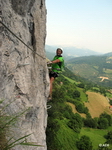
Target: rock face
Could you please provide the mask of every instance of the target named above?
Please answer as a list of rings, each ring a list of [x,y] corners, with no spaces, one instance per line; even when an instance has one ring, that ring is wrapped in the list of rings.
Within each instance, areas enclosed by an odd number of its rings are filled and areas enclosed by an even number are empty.
[[[4,99],[4,105],[10,102],[10,105],[6,108],[6,112],[10,115],[16,114],[21,112],[29,108],[19,119],[15,127],[12,128],[14,138],[17,139],[25,135],[32,134],[25,140],[28,142],[40,145],[44,147],[22,146],[17,146],[12,149],[15,150],[47,150],[46,141],[46,137],[45,132],[47,124],[47,110],[46,106],[47,98],[49,91],[49,83],[48,72],[46,64],[45,53],[44,48],[45,44],[46,30],[46,9],[44,0],[0,0],[0,18],[2,22],[0,25],[0,99]]]

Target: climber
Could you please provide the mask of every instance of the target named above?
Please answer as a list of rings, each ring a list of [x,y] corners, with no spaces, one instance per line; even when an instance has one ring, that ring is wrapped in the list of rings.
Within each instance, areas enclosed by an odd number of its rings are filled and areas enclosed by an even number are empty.
[[[55,78],[59,76],[59,72],[60,74],[63,69],[64,65],[64,59],[61,54],[63,53],[63,50],[61,48],[57,48],[56,52],[56,56],[53,58],[54,59],[46,64],[50,65],[49,64],[53,67],[52,68],[49,73],[50,81],[50,95],[49,93],[48,101],[52,100],[52,95],[53,83],[55,79]]]

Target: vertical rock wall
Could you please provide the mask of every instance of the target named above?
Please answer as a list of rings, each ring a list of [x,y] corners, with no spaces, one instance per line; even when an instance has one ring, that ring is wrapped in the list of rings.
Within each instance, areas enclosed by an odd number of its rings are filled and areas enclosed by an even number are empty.
[[[22,112],[28,108],[30,109],[24,113],[19,119],[15,127],[13,127],[13,136],[17,139],[23,136],[32,133],[25,141],[29,142],[36,144],[43,145],[43,147],[20,146],[16,146],[13,150],[46,150],[46,137],[45,133],[47,121],[47,113],[46,104],[47,98],[49,91],[49,85],[48,72],[46,64],[45,53],[44,48],[45,44],[46,30],[46,15],[45,0],[0,0],[0,18],[4,25],[0,24],[0,99],[3,99],[5,104],[12,102],[6,109],[7,113],[11,115]],[[8,29],[10,29],[15,35],[12,34]],[[17,37],[19,37],[22,41],[18,40]],[[5,25],[9,28],[7,29],[4,24]]]

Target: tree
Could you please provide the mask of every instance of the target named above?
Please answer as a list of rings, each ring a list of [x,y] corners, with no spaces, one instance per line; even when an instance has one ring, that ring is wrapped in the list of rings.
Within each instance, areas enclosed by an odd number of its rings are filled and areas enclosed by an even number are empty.
[[[76,142],[76,145],[79,150],[92,150],[92,143],[89,137],[85,135],[83,135],[80,139],[80,140]]]
[[[80,92],[77,90],[76,89],[73,93],[73,98],[79,98],[80,96]]]
[[[84,120],[84,125],[91,128],[97,128],[97,121],[95,119],[91,118],[88,118]]]
[[[56,104],[58,99],[59,102],[64,102],[65,101],[66,91],[65,87],[63,86],[58,85],[55,81],[55,84],[53,84],[54,89],[53,90],[53,94],[52,95],[54,104],[55,102]]]
[[[98,123],[98,128],[101,129],[107,129],[108,128],[108,124],[109,124],[107,119],[105,118],[99,118]]]
[[[112,104],[112,100],[111,99],[109,103],[110,103],[111,106]]]
[[[80,131],[82,127],[83,121],[82,122],[82,117],[77,113],[75,114],[74,114],[68,123],[68,126],[75,131],[75,132],[80,133]]]
[[[85,87],[84,83],[80,83],[79,85],[78,83],[78,87],[83,88]]]
[[[111,144],[112,144],[112,131],[109,131],[107,135],[106,134],[106,139],[107,139],[106,143]]]
[[[106,95],[106,91],[104,87],[100,87],[100,92],[102,95],[103,93],[105,97]]]
[[[111,115],[110,115],[106,113],[102,113],[100,116],[100,118],[106,118],[108,121],[108,125],[111,126],[112,124],[112,119]]]
[[[83,113],[84,111],[84,107],[82,103],[78,103],[76,106],[76,110],[80,113]]]
[[[87,107],[84,107],[84,113],[87,114],[88,114],[89,111]]]

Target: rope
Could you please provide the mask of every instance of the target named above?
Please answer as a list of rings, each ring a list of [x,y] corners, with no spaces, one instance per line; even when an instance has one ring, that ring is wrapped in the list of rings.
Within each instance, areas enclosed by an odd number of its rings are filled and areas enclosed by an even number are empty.
[[[52,106],[51,105],[47,105],[47,109],[50,109]]]
[[[34,50],[28,46],[25,42],[22,42],[24,41],[17,36],[16,35],[16,34],[11,31],[1,20],[0,22],[1,24],[14,36],[20,41],[29,49],[34,52]],[[35,54],[36,54],[40,57],[44,59],[46,59],[46,58],[35,52]]]

